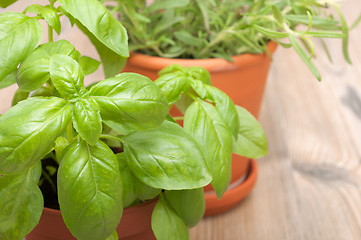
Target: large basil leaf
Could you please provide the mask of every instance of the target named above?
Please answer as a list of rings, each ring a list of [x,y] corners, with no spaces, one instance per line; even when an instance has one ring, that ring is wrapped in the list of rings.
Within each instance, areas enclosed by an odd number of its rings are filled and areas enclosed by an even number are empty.
[[[22,90],[31,91],[35,90],[41,87],[44,83],[50,79],[49,66],[51,56],[58,54],[66,55],[76,59],[78,55],[78,53],[73,46],[67,40],[61,40],[56,42],[50,42],[42,45],[26,58],[19,68],[18,85]]]
[[[193,227],[202,219],[205,212],[205,200],[203,188],[197,188],[199,189],[181,190],[177,190],[167,191],[165,196],[169,203],[175,211],[189,227]]]
[[[9,74],[15,70],[20,62],[23,61],[26,56],[31,53],[40,42],[42,38],[42,28],[39,22],[34,18],[27,17],[26,15],[19,13],[11,12],[8,12],[0,14],[0,82]]]
[[[109,147],[100,141],[94,146],[89,146],[85,141],[77,139],[63,151],[61,162],[58,172],[58,194],[60,207],[64,221],[72,234],[79,240],[96,240],[103,239],[109,236],[113,233],[120,221],[122,214],[122,187],[121,178],[116,157]]]
[[[264,132],[261,126],[257,120],[246,110],[240,106],[236,106],[237,111],[240,121],[240,128],[239,128],[237,140],[233,141],[233,147],[232,151],[237,154],[250,158],[259,158],[265,156],[268,152],[267,144],[267,140]]]
[[[200,97],[214,103],[217,111],[222,118],[227,124],[230,128],[234,137],[237,137],[239,126],[239,121],[236,109],[234,104],[230,97],[226,94],[220,90],[214,87],[204,83],[200,81],[191,81],[191,86]]]
[[[231,164],[232,142],[232,134],[229,127],[219,115],[215,108],[211,104],[201,101],[195,101],[188,109],[185,114],[184,125],[185,130],[192,135],[195,140],[199,143],[208,165],[211,171],[213,179],[211,183],[219,198],[221,197],[227,188],[231,177]]]
[[[0,239],[5,240],[22,240],[38,223],[44,206],[42,194],[38,186],[38,182],[41,174],[41,165],[39,161],[35,166],[23,173],[16,175],[7,175],[0,177],[0,206],[1,210],[0,219]]]
[[[97,0],[58,0],[64,10],[65,10],[76,19],[83,25],[100,41],[106,46],[113,51],[121,56],[125,57],[129,57],[128,43],[127,45],[128,39],[127,34],[125,29],[120,22],[116,20],[108,10]]]
[[[117,157],[119,165],[119,169],[121,174],[123,186],[123,203],[124,207],[127,207],[133,203],[137,199],[142,201],[155,198],[161,191],[161,189],[156,189],[149,186],[143,183],[136,178],[133,174],[129,168],[127,164],[126,159],[124,152],[117,154]]]
[[[152,187],[170,190],[183,189],[190,189],[202,187],[208,184],[212,180],[202,153],[198,145],[193,138],[184,132],[183,128],[176,124],[171,122],[166,121],[158,128],[142,132],[135,132],[130,134],[124,138],[124,151],[127,157],[128,166],[132,171],[135,176],[143,182]]]
[[[165,97],[157,86],[147,77],[133,73],[122,73],[115,77],[104,80],[93,86],[90,90],[90,98],[98,105],[103,120],[109,120],[121,124],[126,128],[131,129],[142,130],[160,125],[166,116],[168,111],[168,105]]]
[[[157,239],[158,240],[170,240],[168,239],[177,240],[185,240],[189,239],[189,231],[187,227],[183,221],[175,212],[169,205],[163,197],[161,197],[155,207],[152,214],[151,223],[153,232]]]
[[[50,151],[56,138],[63,133],[70,119],[70,112],[66,101],[58,98],[48,98],[34,97],[20,102],[5,113],[0,119],[0,174],[20,173],[32,166]]]
[[[74,127],[81,137],[85,140],[91,145],[95,145],[99,139],[99,137],[102,131],[102,120],[100,116],[99,111],[94,103],[90,102],[86,99],[80,99],[71,105],[71,110],[73,121]]]
[[[29,6],[23,11],[25,12],[29,12],[34,13],[42,17],[48,24],[48,25],[52,27],[59,36],[61,29],[60,18],[55,8],[49,5],[45,6],[43,6],[39,4],[34,4]]]
[[[183,72],[177,71],[179,72],[173,72],[161,75],[154,83],[160,88],[166,97],[170,106],[173,104],[180,98],[182,93],[186,92],[189,88],[189,82],[187,78]]]
[[[5,8],[16,2],[18,0],[4,0],[0,1],[0,7]]]
[[[83,82],[84,76],[81,68],[79,64],[69,56],[58,54],[54,54],[56,55],[51,56],[49,64],[49,70],[51,79],[55,87],[62,96],[66,99],[71,99],[78,98],[85,94],[86,90]]]

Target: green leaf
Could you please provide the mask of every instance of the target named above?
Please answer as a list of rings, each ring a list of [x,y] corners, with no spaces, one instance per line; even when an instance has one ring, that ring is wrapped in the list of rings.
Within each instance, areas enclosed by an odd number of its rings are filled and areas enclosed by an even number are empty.
[[[189,4],[190,0],[176,0],[178,1],[170,0],[165,0],[161,1],[155,1],[148,9],[149,12],[156,11],[164,9],[168,9],[172,8],[183,7]]]
[[[95,145],[98,141],[100,135],[102,131],[102,120],[99,111],[97,107],[94,103],[89,101],[86,99],[79,99],[81,100],[75,102],[75,103],[71,104],[71,111],[73,122],[74,127],[81,137],[91,145]]]
[[[135,132],[130,134],[124,138],[124,151],[126,155],[128,164],[134,175],[144,183],[154,188],[166,189],[169,190],[190,189],[202,187],[208,184],[212,180],[202,153],[198,145],[192,137],[185,133],[183,129],[178,124],[166,121],[158,128],[142,132]]]
[[[44,6],[38,4],[34,4],[29,6],[23,11],[25,12],[29,12],[37,14],[37,15],[42,17],[48,24],[51,27],[55,30],[58,35],[60,34],[61,28],[60,19],[56,9],[50,5]]]
[[[183,221],[175,212],[169,205],[163,197],[161,197],[155,207],[152,216],[151,221],[152,229],[157,240],[170,240],[168,239],[177,240],[189,240],[189,231],[187,227]]]
[[[60,136],[55,140],[55,144],[54,147],[56,159],[55,159],[58,164],[60,164],[61,156],[63,151],[69,144],[68,140],[65,138]]]
[[[283,26],[285,22],[282,14],[278,8],[279,7],[277,7],[274,5],[272,5],[272,10],[273,16],[281,27],[283,27]]]
[[[109,120],[120,124],[127,129],[142,130],[159,126],[162,123],[168,112],[168,104],[165,97],[157,86],[147,77],[133,73],[122,73],[115,77],[104,80],[93,86],[90,90],[90,98],[98,105],[102,119],[106,121]]]
[[[231,177],[231,172],[232,134],[230,129],[211,104],[201,101],[195,101],[187,110],[185,114],[184,125],[185,130],[192,135],[194,139],[198,142],[204,155],[213,178],[211,183],[219,199],[222,196],[227,188]]]
[[[166,191],[165,197],[168,201],[170,205],[186,224],[190,227],[194,226],[203,218],[205,211],[205,200],[203,188],[197,188],[199,189],[184,190],[180,190]]]
[[[18,0],[1,0],[0,3],[0,7],[5,8],[16,2]]]
[[[9,74],[1,81],[0,82],[0,89],[5,88],[15,83],[16,83],[17,79],[17,69],[15,70]]]
[[[203,44],[203,40],[194,36],[192,36],[189,32],[185,31],[178,31],[174,32],[174,37],[178,40],[190,46],[201,47]]]
[[[287,32],[280,32],[268,29],[255,24],[251,26],[259,32],[270,38],[285,38],[289,36],[290,34]]]
[[[40,42],[42,38],[42,28],[40,24],[36,19],[28,17],[23,14],[12,12],[6,12],[1,14],[0,15],[0,61],[0,82],[9,74],[15,70],[19,64],[19,63],[23,61],[26,56],[31,53]]]
[[[169,104],[170,105],[174,104],[181,96],[184,93],[189,89],[189,82],[187,76],[182,72],[177,71],[179,72],[173,72],[161,75],[154,83],[159,87],[167,99]]]
[[[0,174],[7,174],[20,173],[32,166],[50,151],[56,138],[63,133],[70,119],[70,112],[66,101],[55,97],[49,98],[34,97],[20,102],[5,113],[0,118]]]
[[[127,34],[125,29],[120,22],[116,20],[108,10],[97,0],[58,0],[64,10],[65,10],[84,25],[97,39],[110,49],[119,55],[123,57],[129,57],[128,43],[127,45],[128,39]]]
[[[76,21],[76,23],[80,30],[86,35],[87,35],[91,42],[95,47],[100,57],[105,75],[106,78],[114,77],[115,75],[119,74],[124,67],[126,63],[127,58],[120,55],[109,48],[100,41],[84,26],[78,21]]]
[[[124,207],[128,207],[137,199],[143,201],[155,198],[161,191],[161,189],[156,189],[149,186],[143,183],[139,180],[134,175],[129,168],[126,161],[126,157],[123,151],[122,153],[116,154],[118,161],[119,165],[119,169],[121,174],[123,186],[123,203]]]
[[[7,175],[0,177],[0,206],[1,210],[0,219],[0,238],[3,240],[21,240],[37,225],[43,210],[44,203],[42,194],[38,186],[38,182],[41,174],[41,166],[40,162],[38,164],[23,173],[15,175]]]
[[[21,65],[19,69],[18,84],[21,89],[27,91],[33,91],[39,88],[46,82],[50,79],[50,75],[49,70],[50,59],[53,55],[60,54],[72,57],[74,59],[76,59],[78,54],[73,45],[71,45],[68,41],[64,40],[59,40],[61,41],[47,43],[40,46],[31,54],[27,57]]]
[[[100,64],[100,62],[92,58],[86,56],[82,56],[80,59],[79,63],[83,71],[84,75],[88,75],[96,71],[98,68]]]
[[[20,90],[22,89],[17,89],[13,97],[12,102],[12,106],[16,105],[17,103],[26,99],[27,99],[30,93],[26,91]]]
[[[85,88],[83,81],[84,80],[84,76],[79,64],[69,56],[58,54],[54,54],[56,55],[51,56],[49,64],[49,70],[51,79],[55,87],[62,96],[66,99],[72,99],[82,97],[87,91]]]
[[[217,111],[224,121],[230,128],[232,132],[233,136],[237,137],[239,126],[239,121],[235,105],[229,96],[220,90],[214,87],[201,82],[202,81],[191,81],[191,86],[200,97],[215,104],[216,109]]]
[[[95,240],[104,239],[113,233],[120,221],[122,214],[122,188],[121,177],[118,168],[118,163],[116,157],[112,151],[107,145],[100,141],[94,146],[89,146],[84,140],[76,140],[64,150],[58,172],[58,194],[60,207],[64,221],[72,234],[79,240]]]
[[[306,52],[301,46],[294,35],[293,34],[289,34],[289,39],[292,46],[297,53],[313,74],[320,82],[321,80],[321,76],[319,72],[314,64],[310,59]]]
[[[250,158],[259,158],[265,156],[268,152],[267,144],[267,140],[264,132],[261,126],[257,120],[246,110],[240,106],[236,106],[237,111],[240,123],[240,126],[237,139],[233,141],[233,147],[232,151],[237,154]]]
[[[112,233],[113,234],[104,240],[118,240],[119,239],[118,236],[117,231],[115,231]]]
[[[211,85],[212,85],[211,81],[211,77],[209,72],[204,68],[203,67],[191,66],[186,69],[187,73],[195,80],[198,80],[206,84]]]

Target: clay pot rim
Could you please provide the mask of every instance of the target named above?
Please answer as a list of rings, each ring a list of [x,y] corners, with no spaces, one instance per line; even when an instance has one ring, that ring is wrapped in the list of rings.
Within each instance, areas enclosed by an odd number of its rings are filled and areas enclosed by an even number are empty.
[[[131,52],[128,61],[128,63],[136,65],[147,69],[154,70],[158,71],[169,65],[174,64],[179,64],[186,67],[193,66],[198,66],[203,67],[213,72],[222,71],[226,68],[234,69],[235,67],[240,68],[245,68],[251,65],[257,64],[258,62],[262,61],[270,55],[266,52],[262,54],[253,54],[247,53],[239,55],[233,56],[232,58],[234,62],[230,62],[224,59],[220,58],[198,59],[192,59],[170,58],[165,58],[157,56],[152,56],[136,52]],[[270,41],[267,45],[268,50],[273,54],[275,51],[278,45],[276,42]]]
[[[151,199],[136,205],[129,207],[123,209],[123,215],[126,214],[136,211],[141,208],[147,207],[147,206],[152,204],[157,201],[158,201],[158,197]],[[48,214],[55,215],[60,215],[61,217],[61,211],[56,209],[53,209],[45,207],[42,210]]]

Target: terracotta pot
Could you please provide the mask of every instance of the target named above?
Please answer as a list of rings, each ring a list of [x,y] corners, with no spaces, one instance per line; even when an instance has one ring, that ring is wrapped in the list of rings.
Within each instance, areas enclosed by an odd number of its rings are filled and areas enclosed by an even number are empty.
[[[126,240],[156,240],[151,228],[151,216],[157,201],[156,199],[124,209],[121,221],[117,228],[119,239]],[[26,236],[26,240],[76,240],[67,228],[62,218],[60,211],[47,208],[44,208],[41,218],[37,226],[33,230],[33,231]]]
[[[212,84],[226,93],[233,101],[237,105],[244,107],[256,117],[258,117],[261,105],[267,77],[271,61],[271,56],[267,53],[255,55],[249,54],[238,55],[233,57],[233,62],[229,62],[223,59],[173,59],[150,56],[138,53],[132,52],[123,72],[133,72],[142,74],[154,80],[158,77],[158,71],[171,64],[179,64],[186,67],[193,66],[200,66],[210,71]],[[249,167],[250,159],[233,154],[232,159],[232,171],[231,186],[238,184],[239,189],[241,183],[246,177]],[[214,203],[210,204],[210,200],[206,196],[206,211],[216,214],[224,211],[215,212],[214,209],[229,209],[224,201],[218,201],[218,207]],[[271,41],[267,47],[272,54],[276,50],[277,44]],[[172,116],[181,116],[182,113],[177,108],[172,108],[170,112]],[[210,185],[204,188],[206,192],[214,190]],[[238,202],[244,197],[234,195],[234,197]],[[222,199],[227,197],[225,195]]]

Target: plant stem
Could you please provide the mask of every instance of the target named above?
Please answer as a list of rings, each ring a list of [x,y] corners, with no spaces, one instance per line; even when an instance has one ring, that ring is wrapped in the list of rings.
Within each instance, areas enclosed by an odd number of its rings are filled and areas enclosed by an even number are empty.
[[[49,183],[51,187],[55,194],[57,192],[56,189],[55,183],[54,183],[48,173],[44,170],[42,170],[42,173],[45,178]]]
[[[177,121],[178,120],[184,120],[184,116],[179,116],[177,117],[173,117],[173,119]]]
[[[53,28],[50,26],[48,26],[48,42],[53,42]]]

